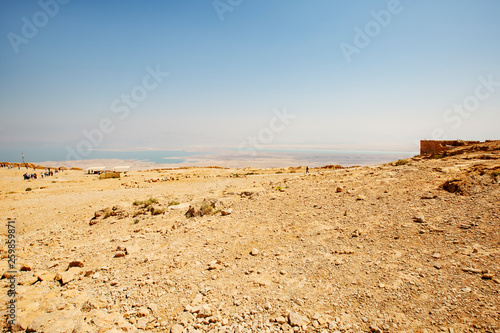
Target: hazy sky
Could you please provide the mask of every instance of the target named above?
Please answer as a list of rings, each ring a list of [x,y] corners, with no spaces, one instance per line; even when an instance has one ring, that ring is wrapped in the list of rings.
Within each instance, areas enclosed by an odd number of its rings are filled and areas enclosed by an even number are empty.
[[[172,148],[249,145],[253,136],[260,145],[372,147],[376,149],[418,150],[417,141],[425,138],[500,139],[500,0],[392,0],[388,1],[292,0],[149,1],[5,0],[0,3],[0,149],[74,147],[98,149],[143,147]]]

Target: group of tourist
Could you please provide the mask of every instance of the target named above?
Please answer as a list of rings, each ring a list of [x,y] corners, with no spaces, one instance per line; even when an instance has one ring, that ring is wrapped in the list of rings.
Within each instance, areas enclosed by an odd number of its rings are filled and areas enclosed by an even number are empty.
[[[16,166],[10,164],[2,163],[1,162],[0,167],[5,168],[3,167],[7,167],[8,169],[12,169]],[[20,169],[20,166],[18,166],[18,169]]]
[[[63,170],[65,169],[61,167],[57,168],[47,168],[45,172],[41,172],[40,175],[41,178],[52,176],[53,176]],[[24,173],[23,176],[24,180],[35,179],[39,178],[36,172],[32,172],[34,173]],[[17,166],[19,170],[21,166],[20,164],[15,165],[6,163],[0,163],[0,167],[3,168],[7,167],[8,169],[12,169],[16,167]],[[26,169],[28,169],[28,164],[25,164]],[[33,171],[36,171],[36,167],[33,167]]]
[[[46,172],[40,173],[40,175],[42,179],[45,177],[53,176],[58,173],[60,169],[51,170],[49,167]],[[23,176],[25,180],[28,179],[37,179],[37,173],[25,173]]]
[[[58,170],[53,171],[49,169],[48,168],[46,172],[41,173],[40,175],[42,179],[45,177],[53,176],[53,175],[58,173]],[[23,176],[25,180],[30,179],[37,179],[37,173],[25,173]]]

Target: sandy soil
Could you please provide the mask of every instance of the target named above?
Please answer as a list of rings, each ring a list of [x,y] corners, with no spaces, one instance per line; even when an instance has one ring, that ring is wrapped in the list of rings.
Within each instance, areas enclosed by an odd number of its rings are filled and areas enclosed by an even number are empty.
[[[442,158],[429,159],[419,157],[382,165],[341,169],[311,169],[308,175],[303,168],[261,169],[254,168],[238,169],[201,168],[129,172],[118,179],[100,180],[81,171],[65,171],[51,177],[29,181],[21,179],[24,170],[0,168],[0,210],[3,220],[0,229],[2,240],[7,240],[7,217],[16,221],[16,324],[13,331],[42,332],[164,332],[473,332],[500,332],[500,148],[498,142],[461,148]],[[0,269],[4,274],[0,282],[3,326],[7,329],[9,274],[7,245],[2,241]],[[185,217],[188,210],[196,216]]]

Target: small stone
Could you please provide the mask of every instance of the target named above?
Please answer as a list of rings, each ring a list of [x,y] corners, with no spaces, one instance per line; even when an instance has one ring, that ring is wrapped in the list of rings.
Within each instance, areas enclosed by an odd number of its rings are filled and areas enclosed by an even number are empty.
[[[371,325],[370,328],[371,332],[376,333],[383,333],[383,331],[381,329],[374,325]]]
[[[436,263],[432,266],[437,269],[441,269],[442,267],[443,266],[439,263]]]
[[[172,326],[170,330],[171,333],[182,333],[184,331],[184,327],[182,325],[176,324]]]
[[[148,308],[143,306],[144,307],[142,307],[138,310],[136,314],[139,318],[148,316],[150,313]]]
[[[60,281],[62,285],[64,285],[76,279],[78,274],[81,272],[81,269],[77,267],[73,267],[69,269],[69,270],[59,274],[55,277],[55,279]]]
[[[181,312],[183,313],[179,314],[177,318],[178,322],[179,322],[185,325],[185,326],[189,323],[193,321],[194,321],[195,318],[191,313],[187,312]]]
[[[250,254],[253,256],[257,256],[259,254],[259,250],[255,248],[251,250]]]
[[[69,269],[73,267],[77,267],[81,268],[85,266],[84,265],[82,261],[73,261],[69,263],[68,268]]]
[[[494,274],[489,273],[485,273],[482,275],[482,279],[493,279],[494,275]]]
[[[289,323],[292,327],[294,326],[298,326],[300,327],[308,324],[309,323],[309,319],[306,317],[294,312],[290,312],[289,317]]]
[[[42,271],[38,273],[37,273],[36,277],[41,281],[47,281],[54,280],[56,276],[56,274],[46,271]]]
[[[367,198],[363,195],[358,195],[356,200],[359,201],[365,200]]]
[[[2,278],[4,279],[8,279],[16,276],[16,272],[12,271],[14,272],[12,272],[7,271],[3,273]]]
[[[30,277],[23,278],[17,283],[20,285],[31,285],[37,282],[38,282],[38,278],[34,276],[30,276]]]
[[[30,271],[32,270],[31,265],[27,264],[22,264],[20,270],[21,271]]]
[[[221,215],[224,216],[230,215],[233,211],[233,209],[224,209],[222,210],[221,211]]]
[[[202,303],[203,299],[203,295],[199,293],[198,292],[192,302],[192,304],[193,306]]]
[[[125,257],[126,255],[126,253],[122,251],[119,251],[115,253],[114,258],[116,258]]]
[[[47,328],[57,320],[60,319],[61,314],[57,311],[53,311],[55,312],[46,313],[42,314],[34,319],[28,326],[26,329],[26,332],[44,332],[46,328]]]
[[[193,313],[197,314],[197,317],[200,318],[207,318],[213,315],[209,305],[207,304],[203,304],[205,305],[200,305],[192,307],[190,310],[191,313]]]
[[[343,192],[343,188],[339,186],[338,188],[337,186],[336,193],[338,193]]]
[[[287,322],[286,318],[282,316],[277,316],[279,317],[276,317],[275,321],[279,324],[285,324]]]
[[[433,256],[432,257],[436,259],[439,259],[443,256],[439,253],[435,253],[431,255]]]
[[[417,214],[413,217],[413,220],[418,223],[425,223],[425,218],[423,214],[419,213]]]
[[[216,270],[218,268],[217,261],[215,260],[208,263],[208,270]]]

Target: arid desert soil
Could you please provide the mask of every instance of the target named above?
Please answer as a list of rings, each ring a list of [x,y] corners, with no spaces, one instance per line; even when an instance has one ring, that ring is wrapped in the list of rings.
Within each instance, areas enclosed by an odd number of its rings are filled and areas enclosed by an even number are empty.
[[[52,177],[28,181],[22,179],[23,169],[0,169],[1,260],[0,274],[2,325],[7,332],[9,278],[7,236],[7,219],[16,220],[16,325],[10,328],[14,331],[43,332],[427,332],[500,332],[500,148],[498,143],[485,143],[469,147],[462,147],[435,158],[416,157],[383,165],[340,169],[311,169],[307,175],[304,168],[264,169],[229,169],[203,168],[130,172],[118,179],[99,180],[97,176],[74,170],[64,171]]]

